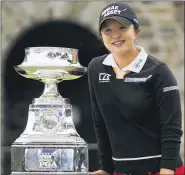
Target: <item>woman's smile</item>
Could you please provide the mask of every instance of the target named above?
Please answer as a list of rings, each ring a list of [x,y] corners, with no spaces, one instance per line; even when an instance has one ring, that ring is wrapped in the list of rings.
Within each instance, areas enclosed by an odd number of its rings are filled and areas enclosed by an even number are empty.
[[[112,45],[117,47],[122,46],[125,42],[125,40],[119,40],[111,42]]]

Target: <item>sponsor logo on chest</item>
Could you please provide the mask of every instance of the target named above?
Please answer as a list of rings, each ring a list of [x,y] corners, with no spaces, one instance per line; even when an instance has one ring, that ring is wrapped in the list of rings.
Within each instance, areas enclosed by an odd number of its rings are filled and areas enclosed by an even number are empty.
[[[110,81],[110,76],[112,75],[105,73],[99,73],[99,83],[111,82]]]
[[[149,77],[145,77],[135,78],[134,77],[132,78],[126,77],[124,80],[124,82],[146,82],[150,77],[151,79],[152,75],[147,76]]]

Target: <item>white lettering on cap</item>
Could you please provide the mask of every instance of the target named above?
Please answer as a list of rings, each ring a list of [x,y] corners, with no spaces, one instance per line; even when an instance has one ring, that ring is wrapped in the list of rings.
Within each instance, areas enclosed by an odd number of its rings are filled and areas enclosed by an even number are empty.
[[[105,13],[103,17],[104,17],[114,14],[116,15],[121,13],[121,10],[109,10],[109,11]]]
[[[104,14],[107,14],[109,12],[111,14],[115,14],[113,12],[111,13],[110,11],[115,10],[113,11],[118,10],[118,6],[112,6],[107,8],[102,12],[102,14],[101,15],[105,17],[106,16],[108,16]],[[120,12],[121,12],[121,11],[120,10]],[[115,13],[116,13],[116,12],[115,11]]]

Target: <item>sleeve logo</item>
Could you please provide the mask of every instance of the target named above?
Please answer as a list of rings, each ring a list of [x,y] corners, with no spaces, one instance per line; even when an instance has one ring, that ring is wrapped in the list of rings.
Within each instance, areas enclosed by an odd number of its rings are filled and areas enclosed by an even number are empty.
[[[171,86],[163,88],[163,92],[171,91],[174,90],[178,90],[179,89],[178,86]]]

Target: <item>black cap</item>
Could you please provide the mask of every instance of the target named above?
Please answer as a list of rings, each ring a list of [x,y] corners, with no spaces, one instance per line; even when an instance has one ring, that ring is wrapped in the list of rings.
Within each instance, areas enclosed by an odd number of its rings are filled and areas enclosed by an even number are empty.
[[[112,3],[106,6],[101,12],[99,19],[99,32],[101,29],[101,27],[104,21],[108,19],[114,19],[123,24],[128,26],[132,24],[137,28],[139,28],[139,23],[136,15],[132,9],[127,5],[119,2],[115,3]]]

